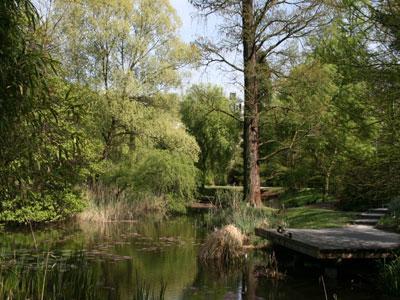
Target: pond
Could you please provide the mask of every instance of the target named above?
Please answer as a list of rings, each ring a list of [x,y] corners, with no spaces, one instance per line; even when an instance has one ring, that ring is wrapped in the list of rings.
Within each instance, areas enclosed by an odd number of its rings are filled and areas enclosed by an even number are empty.
[[[279,281],[256,276],[255,266],[263,263],[267,254],[257,252],[248,255],[244,266],[223,271],[207,266],[200,265],[197,260],[198,248],[207,233],[200,218],[194,217],[179,217],[167,219],[148,218],[139,222],[122,222],[105,224],[74,222],[34,230],[0,231],[1,238],[0,253],[3,265],[0,278],[0,300],[11,294],[17,299],[25,298],[24,289],[34,294],[32,299],[159,299],[160,295],[167,299],[325,299],[324,290],[318,272],[309,271],[299,275],[288,272],[285,280]],[[339,280],[326,280],[328,299],[350,299],[355,300],[380,298],[375,294],[357,285],[353,279]]]

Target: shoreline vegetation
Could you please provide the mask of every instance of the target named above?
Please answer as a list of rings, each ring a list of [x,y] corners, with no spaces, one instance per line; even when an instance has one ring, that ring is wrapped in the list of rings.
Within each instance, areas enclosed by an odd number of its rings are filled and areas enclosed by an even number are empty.
[[[274,194],[274,205],[281,208],[263,207],[252,207],[242,202],[241,187],[233,186],[207,186],[201,191],[205,191],[207,201],[211,201],[215,208],[202,213],[208,228],[222,227],[231,224],[239,228],[249,238],[253,239],[254,229],[258,226],[273,228],[280,226],[298,228],[324,228],[345,226],[355,217],[356,213],[343,211],[333,208],[337,202],[323,200],[320,193],[307,189],[296,193],[292,192],[288,195],[284,193],[282,188],[264,188],[265,192],[274,193],[279,191],[281,195],[276,198]],[[169,210],[166,197],[157,197],[151,196],[137,200],[127,199],[124,194],[118,195],[119,199],[115,199],[115,192],[106,192],[106,189],[98,189],[96,193],[87,191],[88,206],[81,213],[77,214],[77,220],[100,222],[114,222],[135,221],[139,218],[148,215],[155,215],[164,216],[178,214]],[[179,211],[179,214],[190,214],[189,210]]]

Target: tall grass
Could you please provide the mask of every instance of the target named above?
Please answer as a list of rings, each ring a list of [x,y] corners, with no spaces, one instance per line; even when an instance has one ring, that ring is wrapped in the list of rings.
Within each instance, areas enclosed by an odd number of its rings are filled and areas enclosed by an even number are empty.
[[[254,234],[254,228],[258,226],[271,227],[275,226],[276,224],[280,222],[280,217],[276,212],[276,210],[268,207],[256,208],[250,206],[243,202],[242,197],[242,193],[236,190],[228,190],[226,191],[216,192],[216,204],[222,209],[210,211],[205,217],[206,224],[210,227],[220,227],[225,225],[232,224],[239,228],[245,234]]]
[[[55,261],[50,253],[38,256],[36,262],[21,261],[6,265],[1,264],[0,269],[0,299],[95,299],[99,299],[100,294],[96,285],[96,281],[97,275],[84,258],[82,254],[73,255],[64,261]]]
[[[97,268],[86,259],[83,252],[72,253],[71,256],[62,258],[54,256],[51,252],[38,255],[35,261],[13,260],[10,262],[0,261],[0,300],[29,299],[33,300],[54,299],[83,299],[108,299],[110,296],[106,289],[101,287],[101,279],[102,277]],[[136,277],[134,282],[132,282],[133,290],[131,295],[131,299],[136,300],[161,300],[165,298],[166,284],[163,280],[158,288],[143,280],[139,276],[136,271]]]
[[[163,281],[161,281],[160,289],[158,290],[153,287],[148,283],[140,279],[140,278],[137,272],[136,275],[136,287],[135,291],[133,295],[133,300],[161,300],[165,299],[165,295],[167,284]]]
[[[100,222],[127,221],[134,220],[139,216],[149,213],[154,213],[165,214],[167,209],[165,198],[144,194],[137,194],[135,199],[130,195],[107,186],[97,184],[86,191],[86,197],[88,204],[84,211],[78,215],[78,220]]]
[[[395,296],[400,296],[400,256],[394,260],[383,265],[380,275],[380,286],[382,290],[383,290],[385,294]]]

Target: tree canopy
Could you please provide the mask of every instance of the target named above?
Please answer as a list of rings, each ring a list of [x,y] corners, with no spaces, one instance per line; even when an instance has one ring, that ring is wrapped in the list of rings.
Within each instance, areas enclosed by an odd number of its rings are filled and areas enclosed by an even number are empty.
[[[156,198],[172,211],[184,211],[185,204],[195,198],[202,185],[243,183],[245,200],[255,206],[262,206],[261,185],[278,186],[293,191],[311,188],[321,191],[325,198],[336,197],[345,207],[354,208],[387,202],[399,195],[400,111],[400,41],[400,7],[397,1],[316,1],[196,0],[190,1],[203,15],[214,13],[224,20],[215,39],[205,36],[190,44],[182,41],[179,35],[180,19],[168,0],[92,0],[52,0],[47,15],[41,15],[30,0],[3,0],[0,8],[0,221],[21,222],[39,222],[63,219],[80,211],[91,201],[141,201]],[[222,64],[243,76],[243,99],[214,84],[181,85],[189,69],[213,63]],[[233,54],[241,59],[231,60]]]

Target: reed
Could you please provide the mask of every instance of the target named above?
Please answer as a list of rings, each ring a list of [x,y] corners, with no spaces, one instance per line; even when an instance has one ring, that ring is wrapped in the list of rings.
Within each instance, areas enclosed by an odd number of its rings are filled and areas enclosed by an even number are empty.
[[[36,262],[20,261],[16,261],[11,265],[1,265],[0,270],[0,299],[5,299],[9,300],[16,299],[99,299],[100,295],[96,286],[97,276],[93,269],[89,267],[88,263],[81,254],[72,255],[64,260],[54,260],[53,254],[49,253],[38,256]],[[74,268],[71,266],[79,266],[79,269]]]
[[[382,290],[383,290],[385,294],[393,296],[400,296],[400,257],[399,255],[396,259],[390,262],[383,264],[380,274],[380,286]]]
[[[99,184],[92,187],[86,191],[87,206],[84,211],[77,215],[78,220],[84,221],[103,222],[126,221],[130,221],[134,220],[138,217],[149,213],[166,214],[167,209],[165,198],[144,194],[137,194],[135,199],[123,192],[120,192],[112,188]]]
[[[133,300],[161,300],[165,299],[165,294],[167,285],[166,285],[165,281],[161,281],[160,288],[156,289],[153,287],[148,283],[141,279],[140,278],[137,272],[136,273],[136,282],[135,291],[133,295]]]
[[[83,252],[79,251],[71,254],[69,257],[61,257],[50,252],[39,255],[35,261],[27,260],[6,260],[0,260],[0,300],[29,299],[34,300],[51,299],[89,299],[109,299],[110,295],[101,285],[101,275],[91,262],[86,258]],[[136,300],[164,300],[166,291],[166,284],[163,280],[159,286],[154,286],[140,278],[138,272],[136,272],[131,299]]]

